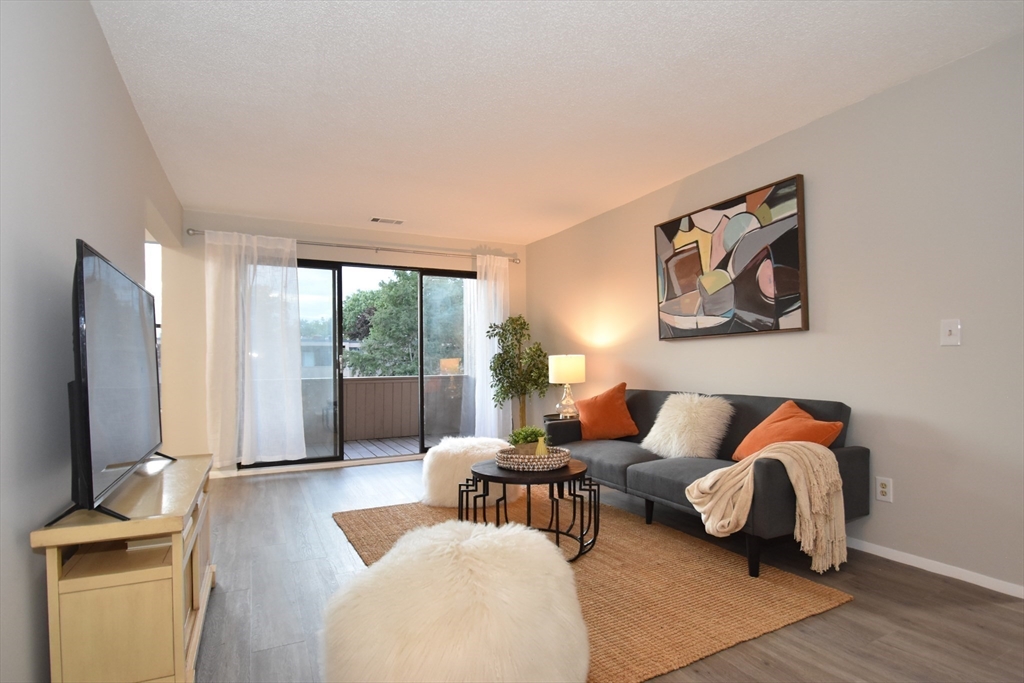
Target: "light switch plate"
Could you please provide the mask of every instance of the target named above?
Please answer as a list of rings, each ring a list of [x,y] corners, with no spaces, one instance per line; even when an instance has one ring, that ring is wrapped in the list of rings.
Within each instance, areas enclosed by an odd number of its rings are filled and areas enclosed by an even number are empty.
[[[961,324],[959,319],[942,319],[940,325],[940,346],[957,346],[961,345]]]

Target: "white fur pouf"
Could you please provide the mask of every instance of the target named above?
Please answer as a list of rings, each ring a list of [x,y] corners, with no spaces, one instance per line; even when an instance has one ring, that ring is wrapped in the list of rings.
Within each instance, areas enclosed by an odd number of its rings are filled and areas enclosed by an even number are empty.
[[[589,667],[589,642],[576,590],[573,570],[543,533],[516,523],[499,526],[451,521],[429,527],[422,527],[405,534],[388,553],[335,594],[325,611],[324,644],[325,680],[329,682],[424,681],[585,681]]]
[[[470,469],[473,464],[494,458],[498,450],[509,447],[509,443],[501,439],[482,437],[444,437],[439,444],[429,449],[424,458],[422,473],[424,489],[423,503],[430,506],[441,507],[458,507],[459,485],[465,482],[471,475]],[[518,500],[522,487],[516,486],[507,486],[508,503]],[[501,486],[492,484],[487,502],[493,506],[495,500],[501,496]]]

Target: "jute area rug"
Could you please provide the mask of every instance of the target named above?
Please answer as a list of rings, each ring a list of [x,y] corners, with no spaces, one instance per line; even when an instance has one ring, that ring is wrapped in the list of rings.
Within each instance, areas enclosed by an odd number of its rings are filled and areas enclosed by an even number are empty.
[[[601,506],[600,531],[596,546],[573,564],[578,593],[590,641],[590,669],[588,680],[594,683],[637,683],[682,667],[724,649],[852,601],[851,595],[762,564],[759,578],[748,577],[746,558],[660,524],[646,525],[642,519],[614,507]],[[377,561],[408,530],[457,518],[456,509],[435,508],[417,503],[335,513],[333,517],[367,566]],[[547,521],[547,499],[534,496],[533,523]],[[510,518],[525,520],[525,497],[509,507]]]

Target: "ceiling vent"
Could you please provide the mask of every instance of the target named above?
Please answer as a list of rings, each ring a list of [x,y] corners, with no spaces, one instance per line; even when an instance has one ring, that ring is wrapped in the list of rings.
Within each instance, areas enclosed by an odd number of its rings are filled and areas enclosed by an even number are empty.
[[[377,217],[373,217],[369,220],[372,222],[384,224],[400,225],[404,223],[404,220],[398,219],[393,219]]]

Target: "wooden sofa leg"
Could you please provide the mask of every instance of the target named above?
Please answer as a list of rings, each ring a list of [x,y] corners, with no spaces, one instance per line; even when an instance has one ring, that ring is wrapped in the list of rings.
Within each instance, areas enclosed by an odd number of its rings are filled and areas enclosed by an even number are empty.
[[[749,576],[756,578],[759,576],[760,557],[762,541],[760,537],[748,534],[746,536],[746,546]]]
[[[653,520],[654,502],[650,500],[645,499],[645,520],[647,525],[652,524]]]

